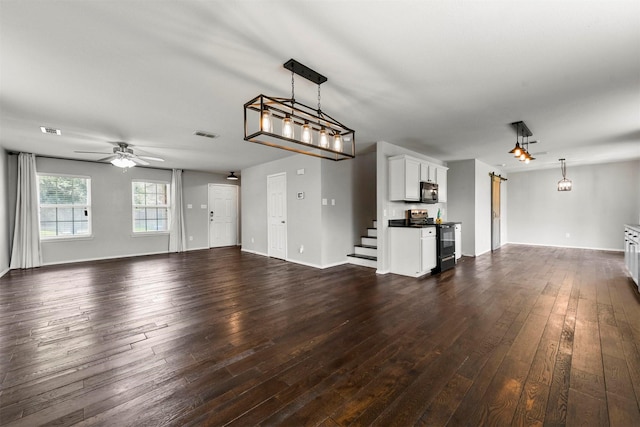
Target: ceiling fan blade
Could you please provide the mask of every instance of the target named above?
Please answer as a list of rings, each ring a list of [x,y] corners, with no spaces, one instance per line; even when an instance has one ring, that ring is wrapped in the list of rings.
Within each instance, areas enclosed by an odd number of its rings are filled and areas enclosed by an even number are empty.
[[[111,155],[104,158],[99,159],[96,161],[103,162],[101,161],[108,162],[109,162],[114,159],[118,158],[118,156],[116,155]]]
[[[102,152],[86,151],[74,151],[74,153],[89,154],[112,154],[110,153]]]
[[[142,156],[138,155],[137,157],[141,159],[151,160],[153,161],[164,162],[164,159],[156,157],[148,156]]]
[[[139,165],[149,165],[149,163],[143,160],[136,156],[132,156],[128,158]]]

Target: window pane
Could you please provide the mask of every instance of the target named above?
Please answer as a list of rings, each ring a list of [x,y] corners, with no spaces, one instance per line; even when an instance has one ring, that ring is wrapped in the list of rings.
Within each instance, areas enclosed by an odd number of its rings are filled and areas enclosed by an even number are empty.
[[[55,237],[57,233],[56,231],[57,229],[56,222],[44,221],[43,220],[40,224],[40,236],[43,237]]]
[[[58,211],[58,215],[57,220],[60,221],[72,221],[73,219],[73,209],[71,208],[58,208],[57,211]]]
[[[158,220],[157,221],[157,226],[159,231],[167,231],[168,229],[167,219],[160,219]]]
[[[157,204],[157,197],[155,193],[153,194],[147,194],[146,197],[146,205],[150,205],[152,206]]]
[[[74,222],[74,234],[79,235],[85,234],[89,234],[89,232],[88,221],[83,221],[79,222]]]
[[[146,216],[147,220],[152,219],[156,219],[157,217],[157,213],[158,209],[156,208],[147,208],[146,211]]]
[[[155,194],[156,192],[156,184],[154,183],[145,183],[145,191],[147,194],[151,193]]]
[[[158,225],[156,220],[147,220],[146,224],[147,230],[148,231],[157,231],[158,229]]]
[[[157,211],[157,218],[160,219],[167,219],[168,217],[168,210],[165,208],[158,208]]]
[[[134,223],[134,232],[145,232],[146,230],[146,222],[143,220],[135,220]]]
[[[138,193],[134,193],[134,204],[139,205],[144,205],[145,203],[145,195],[143,194]]]
[[[144,220],[146,217],[145,212],[145,208],[137,207],[135,208],[134,209],[134,219],[137,220]]]
[[[85,179],[80,179],[76,178],[74,181],[73,191],[72,196],[72,200],[73,204],[87,204],[88,200],[87,193],[87,183]]]
[[[40,217],[41,221],[55,221],[56,219],[56,212],[57,208],[41,208],[40,211]]]
[[[73,233],[73,222],[60,222],[59,220],[58,225],[58,235],[72,235]]]
[[[87,221],[88,219],[88,212],[89,211],[84,208],[73,208],[74,221]]]

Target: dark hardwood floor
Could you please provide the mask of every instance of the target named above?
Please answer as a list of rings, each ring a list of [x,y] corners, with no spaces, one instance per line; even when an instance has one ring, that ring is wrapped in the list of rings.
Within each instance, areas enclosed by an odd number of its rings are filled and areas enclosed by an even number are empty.
[[[373,269],[348,265],[319,270],[251,254],[232,248],[65,265],[10,272],[0,279],[0,424],[13,426],[60,425],[156,426],[167,425],[310,425],[333,426],[358,425],[402,426],[421,425],[640,425],[640,297],[623,269],[622,253],[512,245],[476,258],[463,258],[457,267],[438,276],[414,279],[393,275],[376,275]]]

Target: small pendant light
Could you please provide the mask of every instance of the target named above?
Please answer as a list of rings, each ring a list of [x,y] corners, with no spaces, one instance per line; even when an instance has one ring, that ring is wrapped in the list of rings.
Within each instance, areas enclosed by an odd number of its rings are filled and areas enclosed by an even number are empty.
[[[566,176],[566,168],[565,159],[563,158],[558,160],[562,161],[561,162],[561,170],[563,178],[563,179],[558,182],[557,189],[559,191],[571,191],[572,189],[572,181],[567,179]]]

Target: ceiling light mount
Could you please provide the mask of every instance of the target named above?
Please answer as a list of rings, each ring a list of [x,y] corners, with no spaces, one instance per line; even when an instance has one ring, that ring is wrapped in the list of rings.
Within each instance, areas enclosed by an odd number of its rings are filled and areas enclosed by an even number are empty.
[[[233,171],[231,171],[229,175],[228,175],[226,179],[228,180],[232,180],[234,181],[239,179],[239,177],[235,175],[235,172]]]
[[[291,98],[272,97],[261,94],[244,104],[244,140],[268,146],[317,157],[336,161],[349,159],[355,157],[355,131],[347,127],[321,110],[320,85],[329,79],[295,60],[291,59],[282,65],[292,73],[292,89]],[[318,104],[316,109],[295,100],[294,73],[318,85]]]

